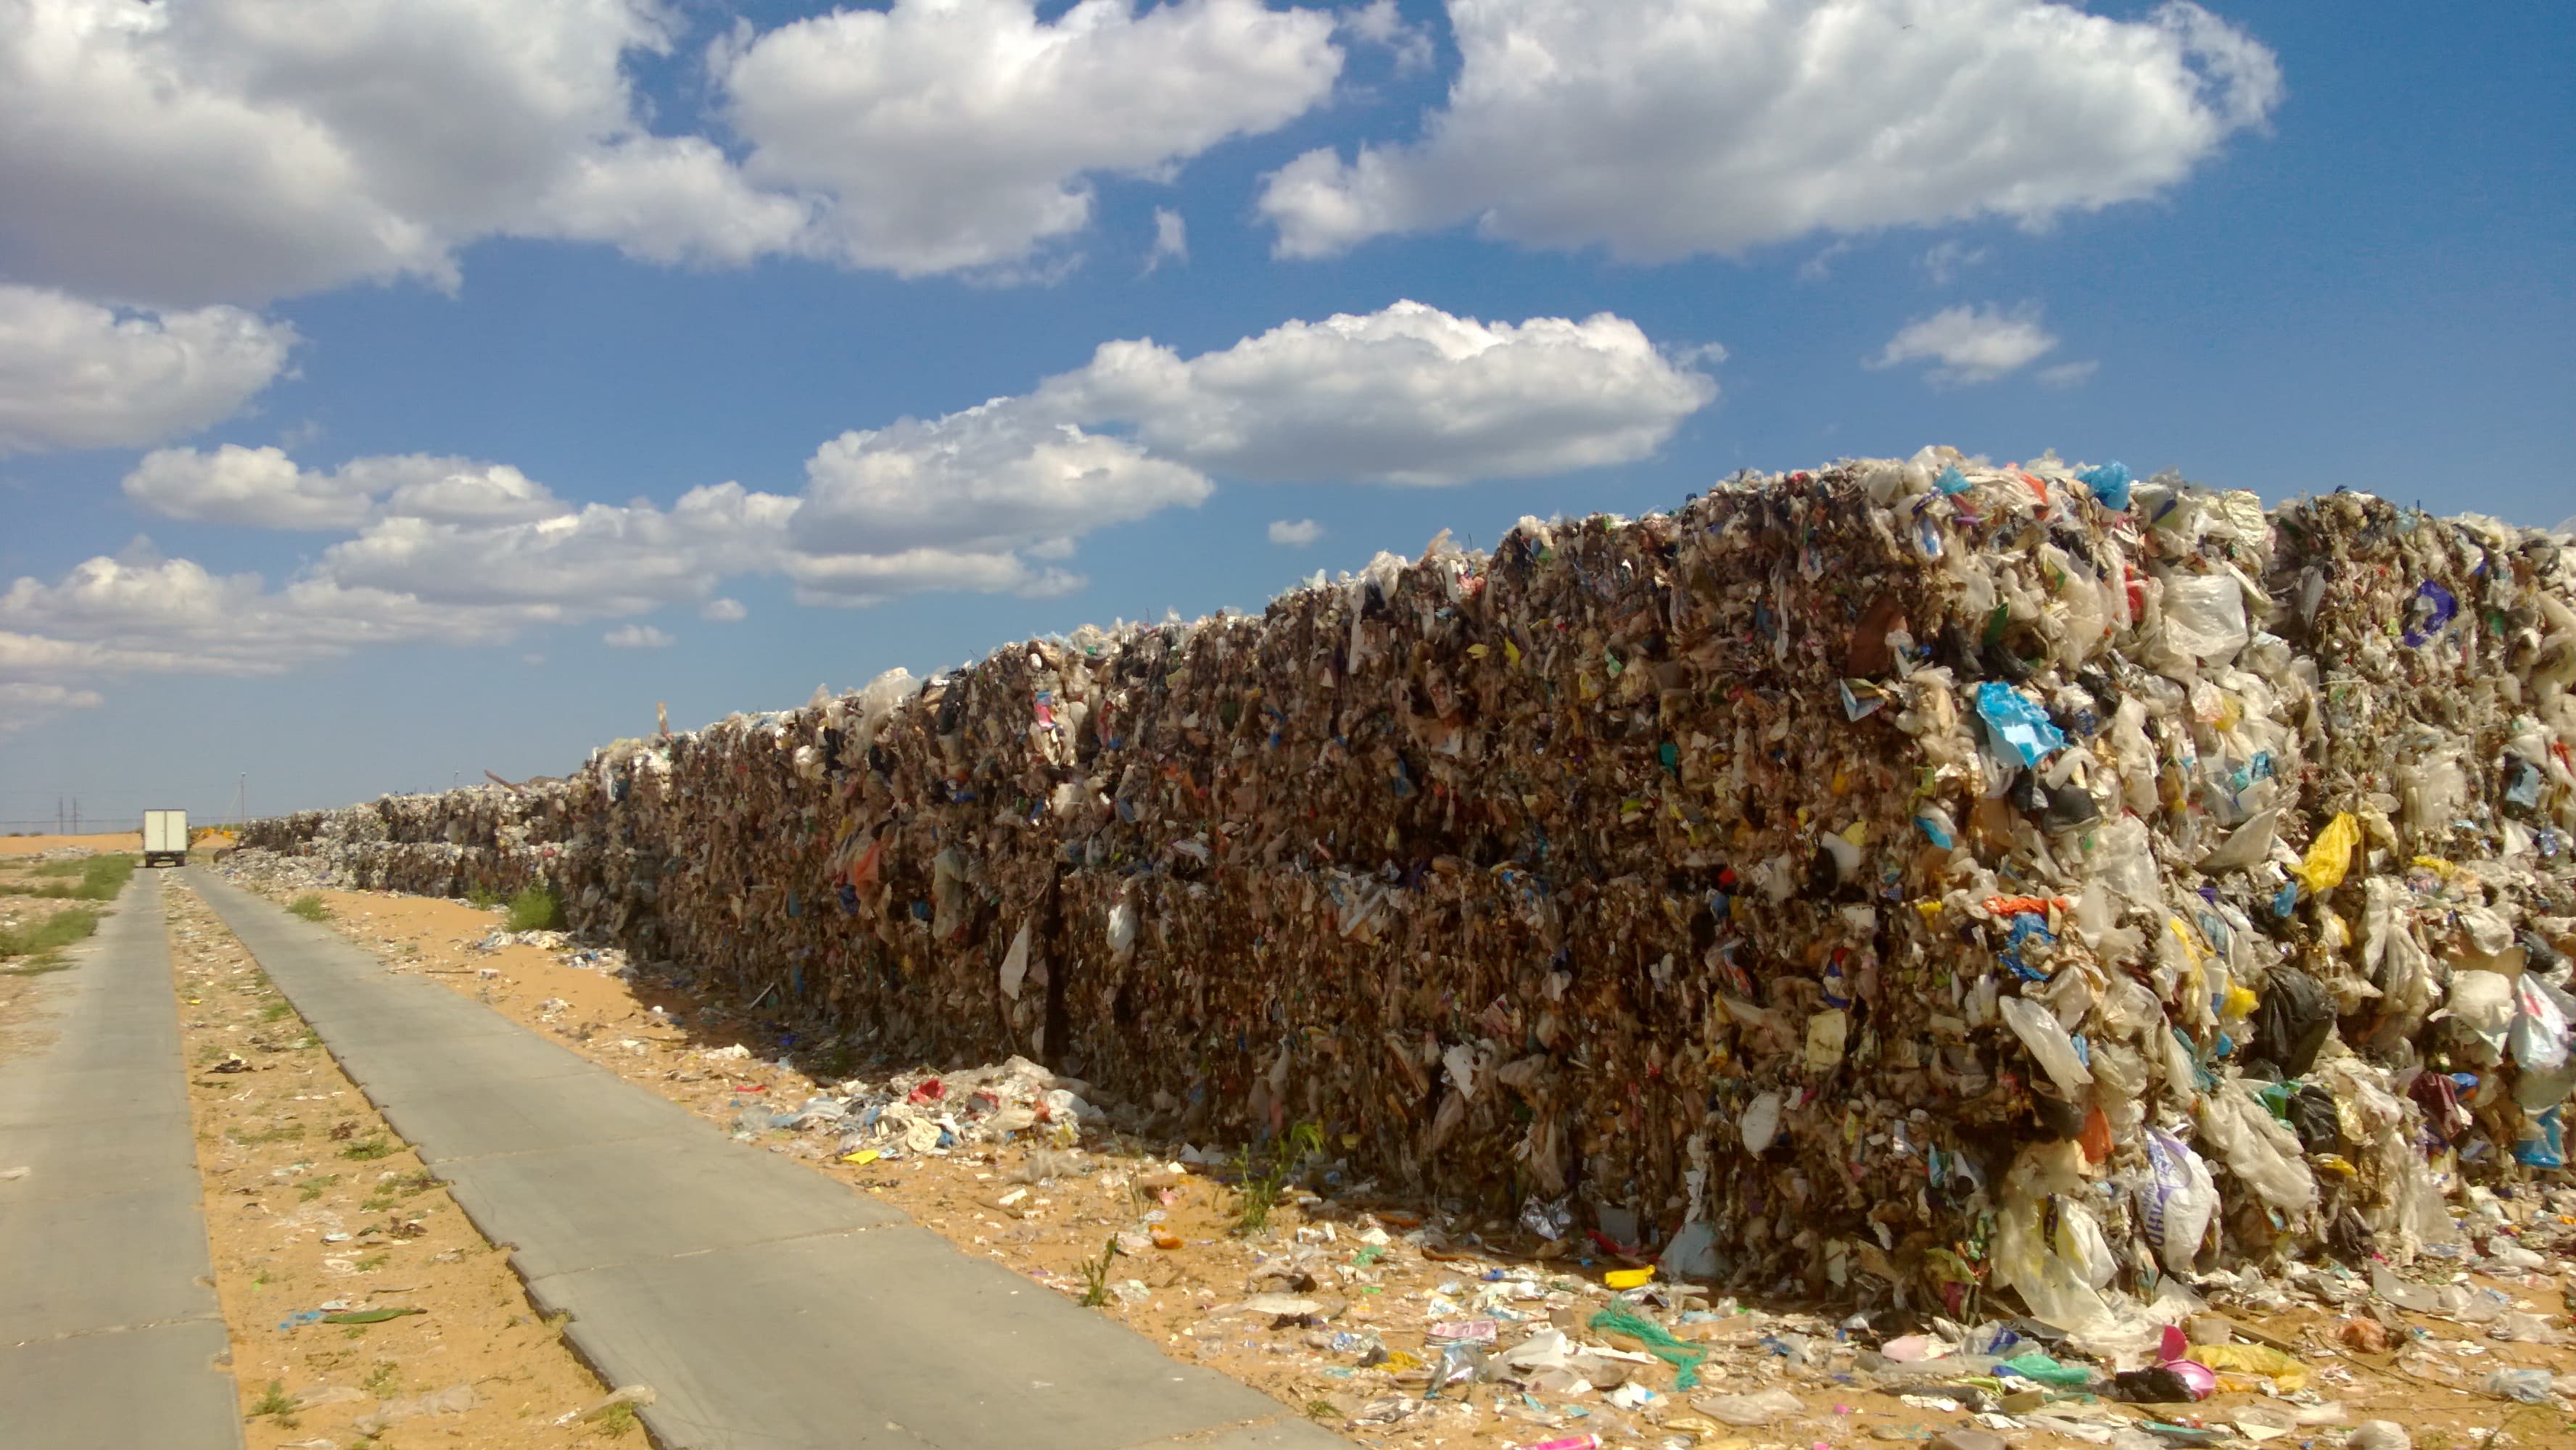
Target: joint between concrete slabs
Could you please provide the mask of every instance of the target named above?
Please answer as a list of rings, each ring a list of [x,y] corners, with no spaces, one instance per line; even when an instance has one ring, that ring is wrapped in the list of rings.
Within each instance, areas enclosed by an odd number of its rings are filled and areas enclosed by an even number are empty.
[[[17,1340],[0,1346],[0,1352],[13,1349],[174,1327],[223,1322],[220,1311],[204,1310],[179,1315],[122,1324],[98,1326]],[[229,1348],[219,1359],[229,1365]]]

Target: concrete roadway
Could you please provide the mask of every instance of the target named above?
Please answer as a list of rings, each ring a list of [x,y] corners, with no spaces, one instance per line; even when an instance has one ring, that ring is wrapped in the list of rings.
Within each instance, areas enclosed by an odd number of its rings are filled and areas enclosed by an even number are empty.
[[[214,1292],[162,905],[163,873],[138,870],[91,942],[74,948],[75,968],[47,981],[39,1005],[60,1015],[43,1026],[56,1037],[45,1049],[0,1060],[0,1173],[25,1167],[26,1175],[0,1181],[0,1440],[15,1450],[88,1450],[129,1446],[168,1450],[238,1450],[243,1441],[227,1336]]]
[[[1346,1444],[1249,1387],[1171,1359],[1129,1330],[991,1262],[969,1256],[891,1208],[778,1155],[733,1141],[722,1130],[469,999],[416,976],[390,974],[374,956],[196,867],[190,878],[396,1130],[415,1146],[488,1240],[508,1246],[539,1307],[572,1314],[565,1337],[612,1385],[648,1384],[659,1398],[641,1413],[657,1444],[676,1450],[1142,1450],[1321,1450]]]

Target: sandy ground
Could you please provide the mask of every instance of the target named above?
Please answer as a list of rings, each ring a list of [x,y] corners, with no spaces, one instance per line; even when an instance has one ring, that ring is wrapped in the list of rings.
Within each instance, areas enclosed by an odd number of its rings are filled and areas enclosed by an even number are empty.
[[[1580,1249],[1549,1262],[1484,1248],[1480,1235],[1511,1251],[1541,1246],[1506,1225],[1448,1221],[1392,1205],[1342,1206],[1306,1195],[1277,1209],[1263,1233],[1238,1232],[1238,1196],[1203,1170],[1169,1161],[1173,1147],[1085,1132],[1079,1150],[1038,1182],[1039,1146],[964,1148],[891,1162],[842,1163],[832,1136],[744,1128],[746,1108],[790,1111],[834,1085],[762,1058],[777,1031],[728,1010],[587,966],[581,951],[483,945],[501,926],[501,913],[439,898],[323,891],[335,926],[400,972],[418,972],[487,1004],[714,1121],[898,1207],[959,1245],[1072,1295],[1084,1288],[1079,1266],[1123,1233],[1129,1247],[1110,1260],[1108,1313],[1185,1359],[1228,1373],[1370,1446],[1508,1447],[1594,1433],[1606,1444],[1713,1450],[1913,1443],[1978,1424],[1967,1411],[1910,1403],[1894,1394],[1833,1381],[1835,1320],[1794,1306],[1717,1301],[1679,1325],[1680,1338],[1710,1351],[1698,1390],[1677,1392],[1672,1369],[1658,1361],[1628,1369],[1656,1398],[1631,1411],[1604,1401],[1610,1382],[1573,1396],[1526,1396],[1506,1385],[1455,1386],[1422,1407],[1433,1323],[1492,1318],[1506,1347],[1544,1319],[1599,1342],[1582,1324],[1611,1298],[1602,1274],[1618,1264]],[[2488,1340],[2476,1328],[2401,1314],[2396,1355],[2352,1352],[2336,1338],[2339,1315],[2304,1307],[2274,1316],[2235,1311],[2239,1323],[2294,1347],[2312,1381],[2304,1392],[2275,1397],[2259,1379],[2231,1375],[2222,1394],[2196,1405],[2147,1408],[2059,1399],[2048,1408],[2098,1418],[2094,1433],[2156,1418],[2235,1431],[2239,1440],[2319,1450],[2362,1419],[2386,1418],[2411,1427],[2419,1450],[2488,1450],[2576,1443],[2576,1428],[2563,1413],[2510,1405],[2478,1391],[2488,1371],[2504,1364],[2576,1368],[2568,1349]],[[1691,1399],[1789,1389],[1804,1407],[1799,1418],[1746,1429],[1699,1414]],[[2514,1281],[2480,1278],[2564,1329],[2568,1279],[2536,1273]],[[1290,1292],[1318,1302],[1313,1320],[1291,1324],[1239,1308],[1262,1292]],[[2013,1445],[2033,1450],[2088,1442],[2029,1425],[2000,1427]],[[1808,1335],[1820,1367],[1794,1370],[1777,1346]],[[2575,1223],[2551,1213],[2529,1225],[2536,1242]],[[1407,1398],[1416,1406],[1397,1423],[1372,1423]],[[1531,1291],[1491,1282],[1536,1270]],[[751,1057],[710,1056],[741,1044]]]
[[[115,833],[68,835],[0,835],[0,857],[31,855],[63,847],[77,847],[96,852],[124,851],[137,853],[142,849],[140,830]]]
[[[171,943],[208,1230],[251,1450],[444,1444],[524,1450],[645,1443],[629,1412],[613,1408],[596,1421],[557,1419],[599,1405],[608,1394],[532,1307],[504,1254],[489,1245],[348,1080],[244,950],[191,891],[173,882],[168,894]],[[324,1316],[384,1313],[376,1322],[344,1323]]]

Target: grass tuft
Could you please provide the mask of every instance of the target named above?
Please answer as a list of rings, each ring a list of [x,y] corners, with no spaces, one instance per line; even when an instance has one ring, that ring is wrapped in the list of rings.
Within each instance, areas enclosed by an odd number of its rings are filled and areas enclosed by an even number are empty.
[[[55,913],[43,921],[19,928],[0,928],[0,959],[31,957],[39,959],[32,967],[11,968],[13,974],[30,975],[39,971],[56,969],[50,959],[54,953],[93,934],[101,917],[97,908],[79,907]]]
[[[553,892],[540,887],[530,887],[517,894],[510,902],[507,926],[510,932],[562,929],[561,903]]]
[[[294,899],[286,908],[290,914],[311,922],[319,923],[327,920],[330,915],[329,908],[319,894],[307,893]]]
[[[340,1157],[357,1161],[372,1161],[390,1156],[402,1150],[402,1146],[383,1133],[376,1133],[351,1143],[341,1150]]]

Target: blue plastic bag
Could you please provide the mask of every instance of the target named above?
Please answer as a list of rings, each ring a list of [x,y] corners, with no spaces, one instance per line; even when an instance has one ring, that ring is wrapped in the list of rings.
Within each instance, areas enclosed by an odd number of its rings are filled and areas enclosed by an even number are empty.
[[[2076,476],[2106,507],[2125,511],[2130,503],[2132,480],[2130,472],[2120,462],[2115,461],[2078,471]]]
[[[2008,746],[2026,767],[2036,765],[2067,745],[2065,734],[2049,720],[2045,712],[2008,684],[1992,681],[1980,683],[1976,691],[1976,708],[1998,746]]]

